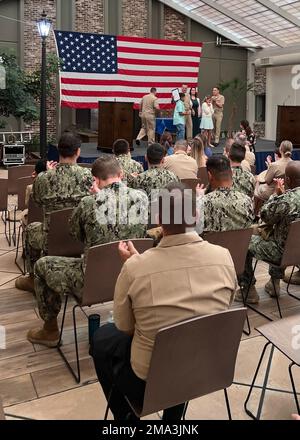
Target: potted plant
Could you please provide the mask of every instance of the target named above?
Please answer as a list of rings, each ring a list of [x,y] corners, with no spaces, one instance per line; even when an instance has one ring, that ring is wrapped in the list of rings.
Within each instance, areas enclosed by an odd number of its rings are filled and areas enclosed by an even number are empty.
[[[231,105],[228,123],[227,136],[229,138],[233,137],[233,131],[238,107],[238,103],[242,95],[249,92],[252,92],[254,88],[254,83],[250,82],[247,80],[242,80],[239,78],[235,78],[229,81],[221,81],[218,85],[221,94],[228,94],[231,98]]]

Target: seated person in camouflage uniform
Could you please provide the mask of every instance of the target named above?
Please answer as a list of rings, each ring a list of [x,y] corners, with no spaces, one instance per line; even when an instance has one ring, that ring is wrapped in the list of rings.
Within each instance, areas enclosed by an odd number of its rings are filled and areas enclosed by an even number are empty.
[[[256,183],[255,177],[248,171],[242,169],[242,163],[245,158],[246,150],[245,146],[239,144],[235,142],[231,145],[228,157],[230,161],[232,170],[233,178],[233,187],[238,191],[245,194],[251,198],[255,197],[254,196],[254,192]]]
[[[76,163],[80,153],[81,139],[71,132],[65,132],[61,137],[58,144],[59,158],[59,164],[53,169],[48,170],[39,174],[34,181],[32,195],[35,202],[44,209],[44,219],[43,224],[36,222],[29,224],[26,229],[25,236],[25,254],[28,276],[23,276],[17,279],[15,285],[18,289],[34,292],[34,281],[33,277],[34,269],[34,265],[41,255],[47,255],[47,237],[49,218],[49,214],[54,211],[66,208],[75,207],[84,196],[88,195],[93,181],[90,169],[81,167]]]
[[[124,176],[125,178],[128,174],[137,173],[142,173],[144,170],[142,165],[138,162],[132,159],[130,153],[130,149],[128,141],[124,139],[119,139],[114,142],[113,147],[113,152],[117,159],[123,171]]]
[[[254,220],[253,203],[251,199],[235,189],[233,186],[232,175],[232,170],[228,158],[224,156],[212,156],[207,161],[207,167],[210,190],[212,191],[204,195],[204,232],[235,230],[247,228],[252,226]]]
[[[148,164],[148,170],[142,173],[135,177],[133,176],[128,176],[128,185],[133,188],[140,189],[144,190],[148,196],[150,201],[151,197],[151,190],[158,190],[166,187],[170,183],[175,181],[179,181],[178,177],[174,173],[163,168],[164,159],[166,154],[164,147],[157,143],[153,143],[148,147],[147,152],[145,158]]]
[[[92,166],[92,173],[95,180],[93,186],[95,194],[84,197],[74,211],[70,221],[70,231],[73,236],[85,244],[85,257],[89,247],[113,241],[145,237],[148,214],[148,201],[146,195],[142,192],[128,188],[122,181],[122,171],[118,162],[114,156],[105,154],[99,157]],[[85,258],[77,258],[49,256],[39,259],[35,265],[35,289],[40,316],[44,321],[44,326],[36,330],[30,330],[28,334],[28,340],[33,343],[37,343],[51,347],[56,347],[59,337],[57,318],[61,308],[61,304],[64,294],[75,292],[79,297],[84,283],[84,264]]]
[[[249,284],[253,275],[252,258],[274,262],[274,264],[280,264],[289,228],[290,223],[300,218],[300,161],[292,161],[286,166],[285,183],[279,178],[274,193],[261,209],[261,220],[265,225],[264,231],[266,236],[256,235],[252,237],[249,248],[248,257],[246,263],[245,271],[243,275],[243,283],[246,288]],[[270,265],[269,272],[271,278],[265,286],[265,290],[271,297],[280,295],[280,280],[284,275],[283,271]],[[253,289],[249,291],[248,303],[257,303],[260,298],[253,294]],[[235,299],[242,301],[241,295]],[[273,286],[272,279],[274,280],[275,288],[275,293]],[[266,235],[266,228],[268,228],[268,232]],[[252,283],[255,283],[255,278]]]

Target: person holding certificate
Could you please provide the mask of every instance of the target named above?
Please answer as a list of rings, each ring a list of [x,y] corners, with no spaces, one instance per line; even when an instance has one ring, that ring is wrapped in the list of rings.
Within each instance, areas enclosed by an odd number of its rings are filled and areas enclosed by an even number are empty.
[[[179,98],[180,98],[176,103],[175,109],[174,110],[173,121],[173,125],[175,125],[177,129],[177,140],[181,140],[185,139],[185,117],[187,114],[184,103],[185,99],[185,94],[181,92],[180,94],[179,92]]]

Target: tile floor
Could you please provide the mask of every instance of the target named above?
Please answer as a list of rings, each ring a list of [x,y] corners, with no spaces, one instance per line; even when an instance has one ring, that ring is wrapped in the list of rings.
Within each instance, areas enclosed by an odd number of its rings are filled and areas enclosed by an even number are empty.
[[[6,350],[0,349],[0,395],[3,401],[6,413],[11,417],[37,419],[102,419],[105,411],[105,401],[101,388],[97,382],[92,362],[88,354],[87,320],[82,316],[78,316],[82,380],[80,385],[76,384],[56,350],[30,344],[26,339],[27,330],[40,324],[35,300],[30,293],[18,291],[14,286],[15,279],[20,276],[20,272],[14,262],[15,254],[15,247],[8,247],[4,234],[4,226],[0,220],[0,325],[5,326],[7,343]],[[238,355],[234,383],[229,390],[233,419],[249,420],[243,405],[265,340],[253,328],[267,322],[253,311],[249,313],[252,330],[250,337],[243,336]],[[288,360],[280,353],[275,351],[261,419],[289,419],[296,410],[288,374]],[[186,419],[227,419],[223,392],[217,392],[190,402]],[[257,272],[257,286],[262,299],[260,307],[274,316],[276,315],[276,303],[264,294],[263,287],[268,277],[266,264],[259,264]],[[64,338],[64,350],[74,362],[75,352],[73,343],[71,312],[71,305],[69,305]],[[299,314],[300,325],[300,303],[284,295],[281,299],[283,314]],[[254,412],[258,406],[261,386],[263,382],[263,373],[258,378],[258,386],[253,393],[250,406]],[[101,313],[102,322],[105,322],[111,309],[111,303],[106,305],[92,308],[87,313]],[[296,386],[300,394],[300,369],[295,369]],[[293,286],[292,290],[300,295],[300,286]],[[6,177],[6,171],[0,169],[0,178]],[[156,414],[147,419],[158,418]],[[282,293],[286,285],[282,282]]]

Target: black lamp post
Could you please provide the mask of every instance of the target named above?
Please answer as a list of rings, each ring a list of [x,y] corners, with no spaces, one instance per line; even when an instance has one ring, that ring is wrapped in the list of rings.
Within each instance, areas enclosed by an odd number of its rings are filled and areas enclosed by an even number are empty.
[[[47,14],[43,11],[41,19],[37,21],[37,25],[39,34],[42,39],[42,54],[41,77],[41,89],[40,112],[40,152],[41,158],[45,158],[47,145],[47,125],[46,102],[46,39],[49,34],[51,27],[51,22],[46,18]]]

